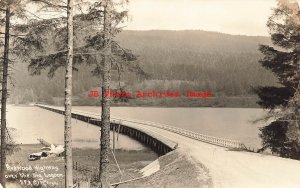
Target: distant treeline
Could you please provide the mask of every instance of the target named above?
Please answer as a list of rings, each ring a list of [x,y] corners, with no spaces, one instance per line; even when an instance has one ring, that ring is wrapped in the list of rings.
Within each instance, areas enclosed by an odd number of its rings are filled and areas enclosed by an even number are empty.
[[[274,85],[277,81],[275,77],[268,71],[261,67],[258,61],[262,56],[257,50],[259,44],[270,44],[270,39],[266,37],[259,37],[237,36],[230,35],[212,32],[198,31],[124,31],[117,37],[122,45],[131,50],[139,57],[139,62],[144,71],[148,74],[148,79],[140,78],[132,73],[122,72],[121,77],[122,85],[124,89],[132,92],[139,90],[147,91],[151,90],[160,91],[179,91],[183,96],[187,89],[191,91],[209,91],[213,93],[215,98],[210,101],[206,101],[204,106],[255,106],[255,97],[252,91],[252,87],[260,85]],[[11,87],[11,94],[10,99],[11,103],[19,103],[42,102],[54,104],[62,104],[64,92],[64,70],[59,70],[53,79],[47,78],[47,70],[41,76],[29,76],[26,63],[17,62],[14,67],[13,72],[15,87]],[[93,89],[99,89],[100,83],[100,79],[92,76],[90,67],[77,67],[78,71],[74,72],[73,94],[74,94],[74,104],[83,105],[92,105],[99,104],[99,100],[92,99],[88,97],[88,92]],[[130,99],[127,104],[123,102],[122,105],[189,106],[200,106],[197,102],[184,99],[180,99],[176,102],[167,99],[155,100]],[[118,88],[118,75],[113,73],[113,89]]]

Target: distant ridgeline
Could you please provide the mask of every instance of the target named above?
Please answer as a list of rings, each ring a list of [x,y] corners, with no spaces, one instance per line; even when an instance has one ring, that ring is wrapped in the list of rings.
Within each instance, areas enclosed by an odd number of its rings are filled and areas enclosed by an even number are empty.
[[[134,92],[139,90],[146,91],[179,91],[182,97],[176,98],[134,98],[126,101],[112,100],[117,105],[129,105],[138,106],[142,105],[165,106],[215,106],[238,107],[256,107],[255,103],[257,99],[252,90],[252,87],[260,85],[275,85],[277,80],[270,72],[261,67],[258,61],[261,57],[258,47],[259,44],[270,44],[270,39],[266,37],[235,36],[220,33],[201,31],[124,31],[117,37],[122,46],[132,50],[135,54],[139,56],[139,61],[143,69],[150,76],[146,79],[139,78],[135,75],[124,70],[121,75],[122,89],[130,92]],[[29,76],[27,69],[27,65],[20,63],[16,63],[15,67],[14,79],[15,87],[11,87],[10,103],[19,103],[42,102],[50,104],[62,104],[64,93],[64,70],[59,70],[53,79],[47,78],[47,70],[39,76]],[[87,96],[90,90],[100,90],[100,80],[90,74],[93,67],[77,67],[79,71],[75,71],[73,77],[74,81],[73,85],[74,105],[100,105],[100,99],[93,99]],[[185,97],[186,90],[193,91],[209,91],[214,94],[210,99],[205,100],[193,99]],[[113,72],[112,79],[112,89],[119,89],[118,75]]]

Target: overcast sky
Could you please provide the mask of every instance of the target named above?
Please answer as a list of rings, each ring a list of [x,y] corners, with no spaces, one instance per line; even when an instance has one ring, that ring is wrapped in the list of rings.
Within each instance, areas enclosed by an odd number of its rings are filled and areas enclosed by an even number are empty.
[[[271,9],[276,6],[276,0],[131,0],[129,9],[131,17],[131,21],[127,25],[127,29],[138,30],[150,30],[154,29],[171,30],[184,30],[188,29],[199,30],[215,31],[224,33],[246,35],[268,35],[268,30],[266,26],[266,22],[271,13]]]

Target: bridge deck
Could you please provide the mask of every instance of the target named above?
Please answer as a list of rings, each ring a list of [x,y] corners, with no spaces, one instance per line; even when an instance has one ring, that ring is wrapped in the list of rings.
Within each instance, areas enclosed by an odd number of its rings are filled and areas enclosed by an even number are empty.
[[[245,145],[239,141],[222,138],[215,137],[194,132],[180,128],[162,124],[146,121],[120,118],[112,117],[111,120],[111,129],[119,129],[115,127],[121,125],[121,130],[120,132],[128,135],[148,145],[150,143],[150,147],[152,146],[150,140],[146,142],[143,137],[146,135],[152,139],[156,141],[161,142],[159,144],[165,145],[162,147],[167,147],[166,152],[162,151],[159,149],[155,149],[156,146],[154,146],[154,150],[158,151],[158,152],[163,154],[176,148],[177,142],[170,139],[158,133],[158,132],[154,133],[148,128],[153,127],[158,128],[172,132],[187,137],[204,142],[211,144],[228,148],[245,149]],[[95,125],[99,126],[101,125],[100,114],[86,112],[77,110],[72,110],[72,117]],[[58,107],[46,105],[36,104],[36,106],[52,111],[62,114],[64,114],[64,110],[63,107]],[[140,134],[146,134],[141,137],[140,139]],[[161,147],[160,145],[156,147]]]
[[[166,147],[167,143],[174,143],[169,145],[173,150],[178,142],[178,151],[191,156],[191,159],[196,160],[195,165],[200,164],[208,169],[213,181],[213,187],[216,188],[270,188],[298,188],[300,184],[299,172],[300,170],[300,161],[285,159],[278,157],[249,152],[245,152],[229,150],[226,148],[239,148],[243,147],[242,143],[235,141],[200,134],[178,128],[151,122],[138,122],[135,120],[120,120],[116,118],[112,118],[112,125],[117,125],[120,123],[126,127],[124,133],[139,140],[157,151],[161,151],[162,155],[167,147]],[[76,119],[76,115],[84,117],[84,121],[92,121],[92,124],[96,124],[100,125],[99,116],[91,113],[82,112],[80,113],[74,111],[73,115],[74,115]],[[135,131],[130,131],[138,129],[144,136],[137,136]],[[63,109],[55,107],[57,112],[63,113]],[[146,136],[144,132],[148,134],[153,134],[153,137]],[[53,109],[53,107],[48,106],[49,110]],[[159,143],[164,143],[166,145],[158,144]],[[39,106],[45,108],[47,106]],[[156,138],[160,140],[152,139]]]
[[[151,148],[159,154],[164,154],[175,149],[179,145],[175,142],[163,136],[153,132],[146,127],[140,124],[131,122],[124,120],[115,118],[111,118],[111,122],[110,129],[115,131],[129,136],[135,139]],[[72,110],[72,118],[76,119],[101,127],[101,120],[98,114],[85,112],[76,110]],[[63,107],[59,107],[44,105],[37,104],[38,107],[54,112],[61,114],[64,114],[64,110]]]

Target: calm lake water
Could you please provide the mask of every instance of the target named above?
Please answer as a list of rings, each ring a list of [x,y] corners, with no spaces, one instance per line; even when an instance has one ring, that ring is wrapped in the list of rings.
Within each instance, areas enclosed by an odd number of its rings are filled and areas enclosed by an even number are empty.
[[[112,107],[111,112],[114,117],[137,119],[156,122],[170,125],[209,135],[232,139],[240,140],[249,146],[256,147],[260,147],[259,128],[265,125],[264,123],[254,124],[250,122],[267,113],[261,109],[245,108],[164,108],[142,107]],[[63,128],[64,120],[62,115],[58,114],[36,107],[8,106],[8,126],[17,129],[12,133],[16,138],[16,142],[25,144],[32,143],[37,143],[37,138],[42,138],[50,142],[63,144]],[[73,119],[73,138],[75,147],[98,147],[100,132],[99,128]],[[131,149],[143,149],[142,145],[126,136],[121,136],[117,145],[118,148]],[[92,112],[101,112],[100,107],[73,107],[73,109]]]
[[[28,144],[39,143],[37,139],[41,138],[51,143],[58,144],[63,144],[64,136],[64,116],[53,112],[36,107],[10,106],[8,108],[8,127],[15,129],[10,133],[17,143]],[[76,120],[72,120],[72,124],[73,126],[72,130],[73,146],[77,148],[98,148],[100,144],[99,137],[100,139],[100,128],[93,125],[88,124],[84,122]],[[120,135],[119,140],[116,144],[116,148],[119,149],[120,148],[129,150],[141,150],[146,148],[143,145],[127,136]]]

